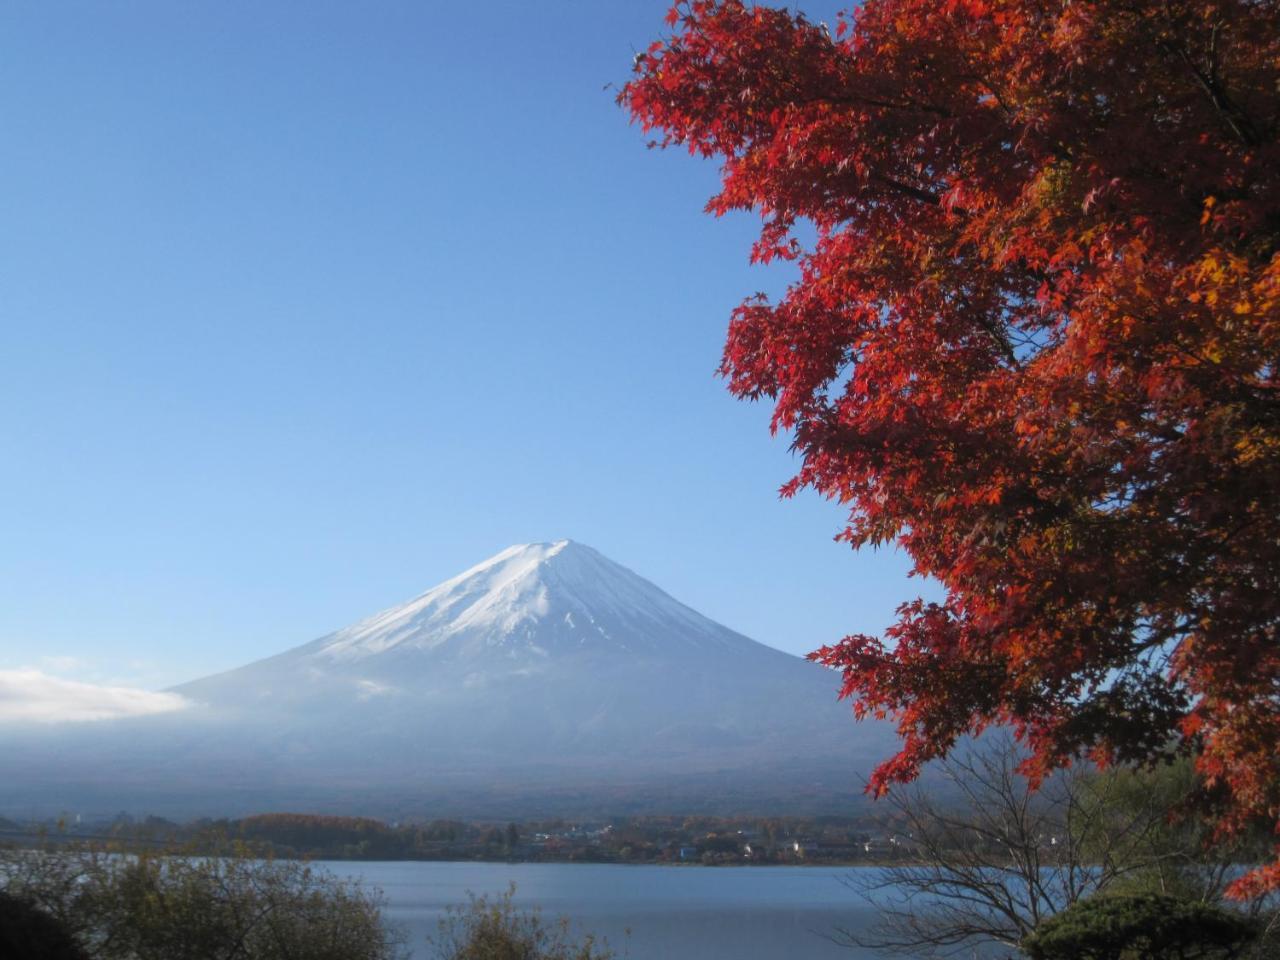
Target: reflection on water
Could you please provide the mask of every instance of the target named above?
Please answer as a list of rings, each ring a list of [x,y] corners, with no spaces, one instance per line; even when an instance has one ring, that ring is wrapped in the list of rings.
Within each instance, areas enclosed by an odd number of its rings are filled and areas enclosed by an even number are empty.
[[[707,868],[578,864],[415,863],[398,862],[358,863],[327,862],[322,865],[338,875],[357,877],[384,890],[391,919],[408,929],[416,958],[426,958],[425,940],[448,905],[465,902],[467,892],[500,895],[513,880],[517,885],[516,906],[540,905],[547,916],[568,915],[583,928],[607,937],[616,948],[625,942],[629,960],[834,960],[855,960],[878,955],[839,946],[826,939],[836,927],[856,928],[871,921],[872,913],[839,880],[850,868],[748,867]]]

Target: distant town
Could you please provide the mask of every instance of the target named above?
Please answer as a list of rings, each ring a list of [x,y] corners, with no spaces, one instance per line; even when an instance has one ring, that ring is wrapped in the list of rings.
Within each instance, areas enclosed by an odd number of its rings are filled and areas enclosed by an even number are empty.
[[[137,818],[122,813],[113,819],[89,821],[73,816],[28,823],[0,819],[0,841],[32,845],[87,842],[112,844],[119,849],[172,849],[190,853],[213,852],[232,846],[247,846],[260,855],[284,859],[569,862],[717,865],[820,864],[862,865],[912,860],[915,848],[910,835],[866,818],[818,817],[786,817],[632,816],[603,821],[535,820],[520,822],[467,821],[450,819],[386,822],[371,818],[285,813],[271,813],[239,819],[203,819],[184,824],[153,816]]]

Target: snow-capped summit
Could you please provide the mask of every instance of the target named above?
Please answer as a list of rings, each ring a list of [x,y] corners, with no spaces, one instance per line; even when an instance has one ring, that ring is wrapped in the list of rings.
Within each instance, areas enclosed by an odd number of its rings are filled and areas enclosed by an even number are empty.
[[[409,601],[379,613],[320,640],[315,655],[337,662],[351,662],[397,650],[437,651],[458,656],[487,656],[498,646],[545,656],[557,648],[591,646],[605,649],[642,651],[673,642],[690,649],[723,647],[725,629],[675,600],[656,586],[589,547],[569,540],[560,541],[512,546]]]
[[[418,810],[429,796],[436,808],[476,814],[503,799],[522,814],[573,804],[573,798],[647,790],[650,807],[668,809],[671,785],[705,798],[726,788],[777,792],[846,790],[855,795],[857,775],[889,752],[892,734],[885,723],[852,724],[847,706],[836,701],[838,677],[823,668],[749,639],[695,612],[650,582],[581,543],[564,540],[514,546],[399,605],[275,656],[174,688],[194,705],[180,714],[124,726],[105,725],[35,754],[48,758],[54,783],[79,776],[93,794],[124,805],[128,790],[108,791],[127,770],[137,784],[170,784],[185,809],[218,814],[232,801],[249,809],[322,801],[331,810],[337,797],[366,813],[374,803]],[[547,807],[528,806],[534,796],[546,798]]]
[[[301,700],[323,701],[328,711],[344,700],[396,695],[403,701],[430,699],[430,706],[455,696],[457,690],[514,683],[525,686],[536,676],[539,688],[519,694],[526,699],[548,696],[558,686],[556,712],[575,699],[574,686],[595,693],[620,670],[698,676],[718,671],[727,676],[803,675],[808,681],[821,679],[821,671],[789,655],[746,638],[687,607],[645,579],[582,543],[560,541],[512,546],[414,598],[302,646],[247,666],[175,688],[187,698],[212,705],[295,704]]]

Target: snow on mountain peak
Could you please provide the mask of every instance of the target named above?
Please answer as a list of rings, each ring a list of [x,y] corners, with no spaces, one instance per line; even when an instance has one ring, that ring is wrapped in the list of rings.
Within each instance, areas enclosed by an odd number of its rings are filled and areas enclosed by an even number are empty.
[[[585,545],[566,540],[512,546],[405,603],[382,612],[317,641],[313,655],[333,661],[360,660],[390,651],[427,650],[446,655],[491,654],[495,648],[542,657],[557,649],[609,648],[641,652],[658,647],[665,640],[678,638],[684,646],[723,648],[726,643],[749,642],[673,599],[658,587]]]
[[[851,768],[856,757],[881,756],[894,728],[880,723],[856,740],[848,737],[848,708],[834,700],[839,678],[815,665],[751,640],[694,612],[649,582],[586,546],[563,540],[514,546],[402,604],[317,640],[175,689],[192,707],[153,725],[121,727],[113,742],[77,740],[39,754],[62,759],[50,767],[49,796],[64,797],[68,782],[142,784],[196,797],[199,804],[261,802],[265,810],[392,797],[414,809],[450,809],[449,804],[520,803],[541,795],[562,804],[566,797],[670,796],[685,783],[718,803],[739,782],[756,798],[761,785],[785,784],[788,796],[832,790],[833,769]],[[0,749],[0,779],[8,773]]]

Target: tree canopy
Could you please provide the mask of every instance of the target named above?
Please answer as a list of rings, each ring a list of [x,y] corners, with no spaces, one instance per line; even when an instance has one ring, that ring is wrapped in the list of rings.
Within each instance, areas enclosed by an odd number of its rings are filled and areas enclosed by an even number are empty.
[[[869,0],[829,28],[793,12],[728,0],[682,0],[667,16],[671,32],[640,55],[619,100],[660,146],[679,145],[724,164],[710,213],[755,209],[764,217],[754,260],[792,259],[799,276],[779,300],[749,297],[732,315],[721,369],[736,396],[773,401],[773,429],[791,433],[802,464],[784,494],[809,487],[849,507],[844,539],[856,546],[896,543],[946,592],[942,602],[907,601],[885,637],[853,635],[812,655],[842,672],[856,714],[896,717],[902,749],[874,772],[873,790],[911,779],[965,735],[1008,724],[1031,751],[1024,772],[1038,778],[1086,753],[1103,762],[1148,760],[1171,751],[1194,752],[1219,837],[1280,821],[1280,386],[1280,8],[1271,0]],[[1280,887],[1280,860],[1236,882],[1239,897]]]

